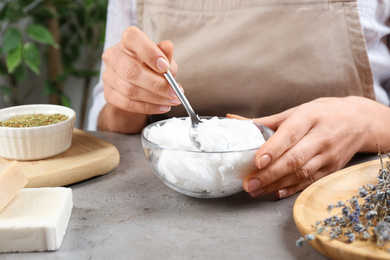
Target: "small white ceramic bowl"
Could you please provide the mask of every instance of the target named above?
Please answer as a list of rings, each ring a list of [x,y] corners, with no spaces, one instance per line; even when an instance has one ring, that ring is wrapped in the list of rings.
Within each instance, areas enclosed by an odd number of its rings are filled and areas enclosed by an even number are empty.
[[[65,115],[69,117],[67,120],[54,124],[45,126],[20,128],[6,127],[0,127],[0,157],[15,160],[35,160],[49,158],[61,154],[71,146],[73,131],[76,119],[76,114],[74,110],[63,106],[43,104],[37,104],[35,105],[23,105],[0,109],[0,121],[4,121],[16,116],[32,114],[53,114],[57,113]]]
[[[157,143],[152,142],[149,138],[150,128],[163,126],[168,120],[163,120],[149,125],[144,128],[141,134],[142,145],[147,159],[162,182],[172,189],[185,195],[200,198],[219,198],[229,196],[237,193],[243,190],[242,183],[245,175],[256,169],[255,162],[255,156],[259,147],[243,150],[210,152],[185,150],[165,147]],[[256,123],[252,123],[259,129],[265,140],[268,140],[274,133],[271,129]],[[222,180],[213,177],[223,175]],[[200,117],[207,119],[208,117]],[[183,120],[186,118],[178,118]]]

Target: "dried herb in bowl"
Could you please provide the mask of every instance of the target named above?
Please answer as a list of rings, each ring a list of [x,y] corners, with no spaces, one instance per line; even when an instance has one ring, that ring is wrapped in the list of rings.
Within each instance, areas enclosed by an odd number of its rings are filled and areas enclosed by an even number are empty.
[[[58,123],[67,120],[69,117],[65,115],[56,113],[58,114],[32,114],[16,116],[4,121],[0,122],[0,127],[11,127],[15,128],[36,127],[50,125]]]

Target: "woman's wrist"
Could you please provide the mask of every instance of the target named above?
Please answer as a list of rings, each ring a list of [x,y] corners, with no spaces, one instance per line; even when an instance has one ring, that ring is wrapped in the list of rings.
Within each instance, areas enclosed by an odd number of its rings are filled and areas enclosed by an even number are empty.
[[[389,107],[378,102],[367,98],[357,97],[352,96],[346,98],[351,100],[351,109],[356,111],[356,116],[360,118],[358,127],[363,129],[364,133],[361,138],[362,138],[362,145],[358,152],[378,152],[378,147],[387,151],[390,146],[390,139],[387,138],[390,127],[390,109]]]
[[[140,132],[147,125],[148,115],[144,114],[140,114],[132,113],[127,112],[114,107],[109,104],[107,104],[102,110],[99,116],[98,121],[98,130],[115,132],[127,134],[135,134]]]

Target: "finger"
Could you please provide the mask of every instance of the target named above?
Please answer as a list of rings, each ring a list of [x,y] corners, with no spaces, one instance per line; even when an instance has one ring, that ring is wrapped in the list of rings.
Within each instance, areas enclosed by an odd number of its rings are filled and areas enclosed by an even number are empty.
[[[278,117],[288,117],[283,119],[278,118],[274,121],[282,120],[282,122],[275,133],[259,148],[256,154],[255,160],[256,166],[260,169],[267,167],[271,162],[276,160],[283,154],[290,149],[300,141],[307,133],[311,128],[313,124],[312,119],[311,121],[310,116],[306,110],[303,109],[297,113],[292,113],[289,115],[286,113],[279,114]]]
[[[175,77],[177,72],[177,64],[175,60],[173,58],[173,54],[174,46],[172,42],[170,41],[163,41],[157,45],[165,54],[169,60],[170,62],[170,67],[169,69],[173,76]],[[169,93],[174,97],[175,97],[177,101],[178,102],[180,103],[181,102],[177,100],[178,99],[177,95],[172,92],[173,90]],[[180,84],[178,84],[182,92],[184,93],[184,90]]]
[[[251,119],[255,122],[266,126],[272,129],[272,130],[276,131],[279,127],[292,113],[295,109],[296,108],[292,108],[280,113],[274,115]]]
[[[308,178],[299,183],[295,185],[290,186],[276,191],[276,196],[280,199],[281,199],[294,195],[294,194],[303,190],[309,186],[316,181],[324,177],[330,173],[333,172],[327,168],[323,168],[312,174],[311,178]]]
[[[167,41],[160,42],[157,46],[166,56],[169,62],[171,62],[173,58],[174,48],[174,46],[172,42],[167,40]]]
[[[285,112],[271,116],[259,118],[252,118],[252,119],[244,117],[239,115],[233,114],[227,114],[226,117],[231,119],[246,120],[251,120],[256,123],[267,126],[268,127],[275,131],[277,130],[279,126],[288,116],[288,115],[292,113],[289,111],[285,111]]]
[[[306,164],[296,171],[286,175],[283,177],[274,181],[266,186],[250,192],[251,196],[255,197],[272,192],[282,190],[288,187],[296,185],[303,182],[308,179],[312,178],[315,173],[323,167],[324,160],[321,155],[318,155],[313,158]]]
[[[165,73],[169,68],[169,60],[161,49],[149,39],[147,35],[136,27],[135,26],[131,26],[126,29],[122,35],[122,41],[125,48],[129,51],[137,54],[140,58],[143,61],[153,70],[160,73]]]
[[[258,195],[262,187],[263,193],[273,191],[297,183],[297,180],[301,180],[307,178],[312,173],[321,168],[324,163],[323,157],[318,156],[321,152],[321,146],[311,146],[313,140],[317,140],[315,134],[310,133],[302,139],[296,146],[289,150],[267,167],[253,172],[245,176],[243,183],[244,189],[248,192],[256,192]],[[292,175],[295,174],[295,179],[285,178]],[[282,181],[291,181],[291,183],[286,183]]]
[[[140,87],[146,90],[157,94],[164,97],[177,98],[174,92],[171,88],[167,81],[162,74],[157,74],[150,69],[150,68],[133,57],[128,55],[124,55],[121,48],[115,48],[106,51],[103,56],[103,59],[106,64],[106,70],[103,75],[106,82],[114,79],[114,77],[120,77],[123,81]]]
[[[142,114],[161,114],[170,111],[171,106],[167,105],[158,105],[129,99],[128,97],[124,96],[113,88],[113,87],[109,85],[105,85],[104,90],[104,96],[107,102],[113,106],[125,111]]]
[[[129,99],[137,101],[142,101],[148,103],[160,105],[177,105],[181,103],[176,96],[173,96],[174,93],[168,98],[149,91],[135,85],[124,80],[120,77],[109,67],[107,67],[105,72],[103,73],[102,77],[105,87],[110,87],[114,89],[118,92],[123,96]]]
[[[251,120],[251,119],[241,116],[234,114],[227,114],[226,117],[231,119],[246,120]]]
[[[169,61],[170,65],[170,67],[169,69],[173,76],[176,76],[177,70],[177,64],[175,60],[173,59],[174,47],[173,43],[170,41],[163,41],[157,45],[164,53],[167,57]]]

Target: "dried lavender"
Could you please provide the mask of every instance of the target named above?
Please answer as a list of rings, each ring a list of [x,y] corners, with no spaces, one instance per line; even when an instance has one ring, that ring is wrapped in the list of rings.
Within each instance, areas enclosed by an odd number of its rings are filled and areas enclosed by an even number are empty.
[[[316,223],[315,227],[317,231],[313,234],[309,234],[304,237],[299,238],[296,242],[296,247],[302,247],[304,241],[312,241],[317,234],[321,234],[325,230],[329,235],[331,240],[345,238],[350,243],[354,242],[357,237],[363,240],[369,240],[370,238],[376,241],[378,247],[383,247],[390,239],[390,175],[390,165],[389,161],[383,162],[381,151],[378,156],[379,156],[381,164],[381,169],[379,170],[378,181],[377,185],[368,184],[360,187],[358,193],[348,200],[344,202],[340,201],[335,204],[330,204],[327,209],[330,213],[333,209],[342,208],[339,213]],[[390,158],[389,152],[385,154]]]

